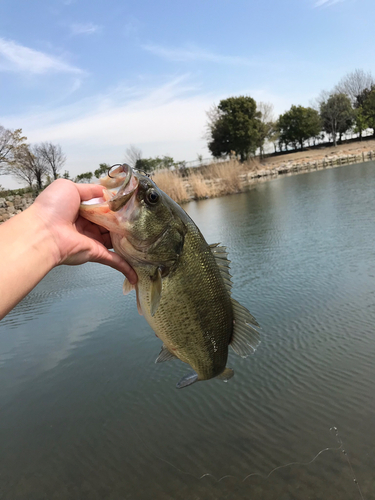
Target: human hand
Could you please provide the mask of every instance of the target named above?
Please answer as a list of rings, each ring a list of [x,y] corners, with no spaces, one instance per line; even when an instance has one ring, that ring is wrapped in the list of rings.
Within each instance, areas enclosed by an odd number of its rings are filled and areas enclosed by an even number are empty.
[[[45,225],[54,243],[56,264],[78,265],[90,261],[107,265],[123,273],[133,285],[137,282],[137,275],[130,265],[117,254],[108,250],[112,247],[109,231],[79,216],[79,208],[82,201],[102,196],[103,187],[95,184],[76,184],[68,180],[60,179],[55,181],[40,194],[30,208]]]

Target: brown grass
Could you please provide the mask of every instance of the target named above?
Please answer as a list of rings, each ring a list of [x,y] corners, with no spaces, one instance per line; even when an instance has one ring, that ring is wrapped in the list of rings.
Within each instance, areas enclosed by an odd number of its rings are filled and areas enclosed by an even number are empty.
[[[153,179],[159,187],[178,203],[183,203],[192,199],[201,199],[220,196],[239,192],[243,189],[247,172],[255,168],[253,162],[246,164],[242,164],[234,159],[229,162],[221,163],[214,163],[205,167],[189,169],[188,175],[184,177],[176,171],[172,172],[166,170],[157,172],[153,175]]]
[[[208,166],[205,172],[205,178],[213,180],[214,196],[220,196],[241,191],[241,182],[240,175],[245,173],[243,165],[234,159],[229,162],[212,164]]]
[[[181,176],[176,172],[164,170],[166,171],[157,171],[152,177],[153,180],[161,190],[165,192],[169,196],[178,203],[182,203],[188,201],[190,197],[187,190],[186,184]]]
[[[196,199],[202,199],[211,197],[214,195],[213,184],[211,180],[205,179],[201,172],[192,170],[189,174],[188,178],[188,182],[191,188],[192,196]]]

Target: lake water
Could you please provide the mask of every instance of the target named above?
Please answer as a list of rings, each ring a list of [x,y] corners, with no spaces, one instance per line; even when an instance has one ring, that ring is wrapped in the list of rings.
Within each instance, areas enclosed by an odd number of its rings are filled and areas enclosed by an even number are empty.
[[[105,266],[90,264],[74,268],[63,267],[53,270],[34,291],[0,323],[0,499],[80,499],[99,500],[146,499],[195,500],[278,499],[371,500],[375,496],[375,166],[374,162],[282,178],[257,185],[247,193],[185,205],[209,243],[220,242],[228,246],[232,262],[233,296],[252,311],[262,327],[262,342],[254,355],[244,360],[232,353],[228,363],[236,373],[228,383],[213,379],[178,391],[174,385],[190,368],[179,361],[155,364],[161,344],[143,318],[138,315],[134,295],[122,296],[122,276]]]

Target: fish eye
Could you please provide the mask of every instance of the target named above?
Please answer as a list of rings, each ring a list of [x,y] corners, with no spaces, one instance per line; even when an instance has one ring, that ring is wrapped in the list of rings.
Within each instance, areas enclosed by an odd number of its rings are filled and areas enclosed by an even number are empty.
[[[146,197],[146,199],[149,204],[153,205],[157,203],[159,199],[159,195],[155,190],[151,189],[147,192]]]

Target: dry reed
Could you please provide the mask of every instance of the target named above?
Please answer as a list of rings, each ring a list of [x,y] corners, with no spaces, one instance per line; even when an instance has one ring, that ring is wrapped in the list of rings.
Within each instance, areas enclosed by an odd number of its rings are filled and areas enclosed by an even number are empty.
[[[204,178],[201,172],[197,171],[190,171],[188,178],[188,182],[191,188],[193,199],[200,199],[209,198],[213,196],[213,185],[211,180]]]
[[[178,203],[183,203],[189,200],[190,197],[187,191],[186,184],[181,176],[176,172],[165,170],[156,172],[152,177],[153,181],[157,184],[158,187],[174,200]]]
[[[156,172],[153,176],[153,179],[157,185],[173,199],[178,203],[183,203],[192,199],[201,199],[226,195],[242,191],[246,183],[247,172],[256,169],[254,162],[243,164],[234,159],[228,162],[216,163],[203,167],[189,169],[188,176],[184,178],[179,172],[165,170]]]

